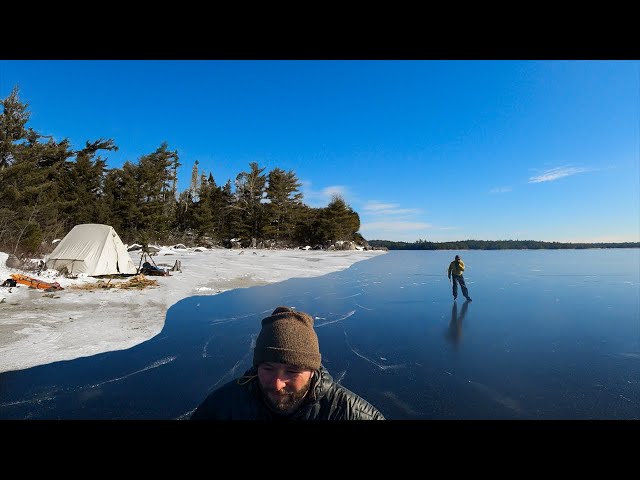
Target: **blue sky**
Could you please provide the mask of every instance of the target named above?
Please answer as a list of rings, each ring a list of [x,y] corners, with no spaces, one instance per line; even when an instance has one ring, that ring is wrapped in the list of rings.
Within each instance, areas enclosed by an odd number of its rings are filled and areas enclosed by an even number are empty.
[[[42,61],[0,60],[0,97],[5,98],[16,84],[31,113],[30,128],[59,140],[67,137],[75,148],[81,148],[88,139],[113,138],[120,151],[103,153],[112,168],[154,151],[164,141],[180,155],[179,190],[187,189],[194,160],[221,185],[257,161],[260,167],[294,170],[303,184],[304,202],[313,207],[327,206],[332,193],[339,193],[361,217],[361,233],[366,239],[451,241],[469,239],[605,242],[640,241],[640,61],[462,61],[429,60],[425,61],[328,61],[96,60]]]

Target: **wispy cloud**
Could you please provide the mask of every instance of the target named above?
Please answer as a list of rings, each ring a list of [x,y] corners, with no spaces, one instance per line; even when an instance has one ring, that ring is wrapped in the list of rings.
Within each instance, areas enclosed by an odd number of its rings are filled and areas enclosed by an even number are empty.
[[[491,194],[498,193],[504,193],[512,191],[512,187],[508,186],[506,187],[497,187],[490,190],[489,193],[493,193]]]
[[[382,239],[413,242],[420,238],[431,238],[436,231],[452,230],[458,227],[442,227],[423,221],[423,210],[419,208],[402,208],[398,203],[387,203],[376,200],[371,200],[364,203],[362,209],[363,214],[360,232],[366,239]]]
[[[532,177],[530,177],[528,183],[538,183],[558,180],[558,179],[569,176],[589,171],[590,169],[582,167],[570,167],[561,167],[553,168],[544,172],[540,175]]]
[[[399,208],[399,204],[391,204],[379,202],[374,200],[366,203],[363,208],[365,212],[371,215],[413,215],[422,213],[422,209],[412,208]]]
[[[330,198],[334,195],[339,195],[344,197],[346,195],[347,191],[346,187],[342,186],[330,186],[325,188],[321,191],[323,195],[329,198]]]
[[[304,202],[308,205],[315,208],[322,207],[326,207],[329,203],[334,195],[339,195],[343,197],[348,204],[350,203],[348,199],[349,191],[347,187],[339,185],[329,186],[319,190],[314,190],[310,181],[301,181],[301,191],[304,197]]]
[[[427,223],[421,222],[395,221],[382,221],[380,222],[370,222],[363,225],[363,229],[370,230],[376,230],[386,232],[415,231],[431,228],[433,226]]]
[[[384,221],[366,222],[361,225],[360,232],[365,238],[370,239],[399,241],[414,242],[421,238],[435,240],[438,236],[438,232],[452,230],[456,230],[458,227],[441,227],[435,226],[426,222],[416,221],[388,220]]]

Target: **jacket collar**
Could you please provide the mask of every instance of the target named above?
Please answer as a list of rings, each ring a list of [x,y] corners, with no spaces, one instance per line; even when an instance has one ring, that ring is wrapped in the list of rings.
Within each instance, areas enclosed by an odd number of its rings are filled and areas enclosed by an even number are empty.
[[[326,395],[334,381],[331,375],[322,364],[313,374],[309,393],[306,397],[305,401],[298,410],[289,416],[289,418],[295,418],[301,416],[317,402]],[[262,393],[258,383],[257,370],[257,366],[251,366],[243,375],[238,382],[250,382],[250,387],[254,394],[263,402]],[[274,416],[278,415],[267,407],[265,402],[265,408]]]

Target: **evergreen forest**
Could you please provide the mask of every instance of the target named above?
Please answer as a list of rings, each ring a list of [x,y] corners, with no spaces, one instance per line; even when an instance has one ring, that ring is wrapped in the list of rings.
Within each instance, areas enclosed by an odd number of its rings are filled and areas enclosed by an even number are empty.
[[[30,115],[28,105],[19,99],[19,88],[15,87],[7,97],[1,100],[0,123],[0,250],[24,257],[50,252],[53,241],[64,237],[75,225],[92,223],[112,225],[124,243],[155,244],[176,244],[230,247],[234,246],[292,247],[306,245],[325,249],[339,241],[367,244],[359,232],[360,216],[338,195],[334,195],[326,207],[313,208],[305,204],[296,173],[278,168],[267,171],[254,161],[232,179],[218,183],[212,173],[199,170],[198,160],[194,161],[189,188],[183,191],[177,189],[178,170],[181,165],[179,153],[166,142],[135,160],[128,160],[119,168],[108,168],[108,154],[118,150],[115,140],[102,138],[87,140],[82,148],[74,149],[67,137],[60,140],[41,134],[28,126]]]

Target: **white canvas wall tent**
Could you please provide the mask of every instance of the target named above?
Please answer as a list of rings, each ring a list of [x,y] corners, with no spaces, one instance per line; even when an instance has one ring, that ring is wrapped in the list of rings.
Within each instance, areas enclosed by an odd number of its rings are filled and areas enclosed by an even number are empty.
[[[46,263],[47,268],[54,269],[59,271],[65,268],[71,274],[85,274],[89,276],[97,276],[117,274],[136,274],[137,270],[130,256],[113,227],[101,224],[84,224],[76,226],[68,233],[47,258]]]

